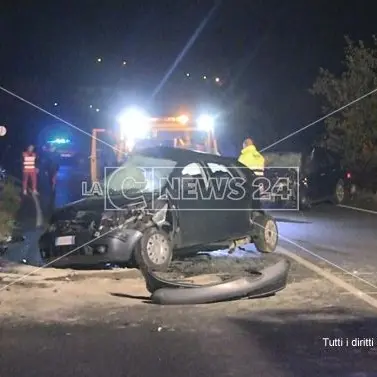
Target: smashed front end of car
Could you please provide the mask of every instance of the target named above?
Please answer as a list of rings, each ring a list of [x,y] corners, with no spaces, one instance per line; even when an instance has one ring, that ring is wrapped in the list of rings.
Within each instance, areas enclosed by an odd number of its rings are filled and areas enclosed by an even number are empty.
[[[115,210],[92,209],[90,204],[85,208],[85,199],[78,205],[70,205],[55,212],[46,231],[42,235],[39,240],[39,247],[41,256],[44,261],[55,267],[80,264],[100,264],[104,263],[127,264],[132,261],[133,251],[137,243],[141,238],[145,229],[154,225],[153,219],[157,211],[151,211],[145,205],[129,204]]]

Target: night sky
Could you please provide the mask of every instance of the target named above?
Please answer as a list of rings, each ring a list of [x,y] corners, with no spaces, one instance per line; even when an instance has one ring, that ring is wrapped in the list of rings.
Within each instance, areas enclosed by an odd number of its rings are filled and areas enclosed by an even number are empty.
[[[376,6],[373,1],[322,1],[224,0],[208,20],[196,40],[162,86],[160,82],[214,5],[213,1],[197,0],[109,1],[106,6],[104,1],[3,1],[0,6],[0,61],[1,85],[84,129],[111,124],[119,109],[128,105],[146,106],[156,114],[170,115],[180,109],[221,111],[224,119],[218,134],[231,136],[233,150],[244,136],[251,135],[262,148],[267,141],[286,134],[321,115],[316,101],[308,92],[320,66],[339,72],[346,33],[353,39],[368,40],[376,30]],[[37,142],[36,136],[41,128],[52,125],[57,122],[6,94],[0,94],[0,121],[7,125],[9,133],[6,142],[19,143],[20,149],[30,142]],[[317,131],[313,130],[291,142],[308,142]],[[220,77],[221,84],[215,82],[215,77]]]

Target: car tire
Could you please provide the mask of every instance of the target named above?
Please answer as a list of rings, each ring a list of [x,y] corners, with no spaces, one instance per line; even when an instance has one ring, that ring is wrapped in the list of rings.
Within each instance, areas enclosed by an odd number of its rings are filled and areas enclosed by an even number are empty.
[[[347,191],[345,187],[345,184],[343,179],[339,179],[335,187],[333,197],[333,202],[336,204],[343,204],[347,199]]]
[[[143,234],[134,251],[134,258],[137,268],[141,269],[143,268],[154,271],[165,271],[169,268],[173,255],[173,249],[171,241],[168,234],[164,231],[156,228],[148,228]]]
[[[256,248],[259,252],[264,253],[270,253],[275,251],[277,246],[278,240],[278,230],[276,222],[271,216],[267,215],[260,215],[255,218],[252,223],[254,228],[252,237]]]
[[[300,198],[299,206],[299,210],[302,211],[306,211],[311,209],[312,205],[308,197],[304,196],[303,198]]]

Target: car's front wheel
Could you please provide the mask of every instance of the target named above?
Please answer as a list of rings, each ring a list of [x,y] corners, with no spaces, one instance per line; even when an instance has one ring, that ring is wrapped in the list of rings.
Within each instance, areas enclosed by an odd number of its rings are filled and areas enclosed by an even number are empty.
[[[169,235],[165,231],[154,228],[150,228],[145,231],[134,252],[134,258],[138,267],[142,267],[156,271],[167,271],[173,256],[173,250]]]
[[[278,243],[278,230],[276,222],[271,216],[267,215],[259,215],[252,221],[253,227],[253,233],[252,237],[256,248],[259,252],[264,253],[269,253],[275,251]]]

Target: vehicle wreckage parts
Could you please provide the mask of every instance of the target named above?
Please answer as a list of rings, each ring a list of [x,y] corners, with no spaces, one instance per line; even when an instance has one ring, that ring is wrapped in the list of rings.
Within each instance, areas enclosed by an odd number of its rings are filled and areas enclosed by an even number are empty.
[[[199,285],[176,282],[162,279],[149,270],[143,270],[143,274],[146,280],[147,288],[152,294],[150,299],[154,303],[164,305],[204,304],[244,298],[259,298],[271,295],[285,288],[287,283],[288,274],[290,263],[286,260],[282,260],[277,263],[264,269],[260,272],[248,270],[244,271],[251,275],[234,278],[218,284],[204,285]]]
[[[137,267],[143,265],[156,270],[162,270],[167,269],[172,257],[172,249],[170,241],[170,236],[162,228],[169,225],[166,221],[167,204],[166,204],[156,212],[150,213],[142,207],[133,209],[131,216],[124,221],[113,223],[110,217],[103,219],[107,225],[95,233],[94,239],[90,230],[76,236],[75,246],[89,244],[81,249],[77,248],[77,252],[72,253],[72,247],[56,249],[50,246],[54,243],[55,236],[54,232],[44,233],[39,240],[39,246],[42,259],[55,267],[60,267],[72,264],[77,264],[86,263],[87,253],[90,253],[93,264],[111,262],[117,264],[132,264],[136,261]]]
[[[229,249],[228,253],[230,254],[234,253],[234,252],[237,248],[242,247],[242,246],[251,242],[251,237],[248,236],[240,239],[234,240],[230,243],[229,248]]]
[[[259,252],[264,253],[269,253],[275,251],[278,243],[278,230],[276,222],[273,217],[263,214],[255,217],[252,221],[253,229],[252,236],[255,246]]]

